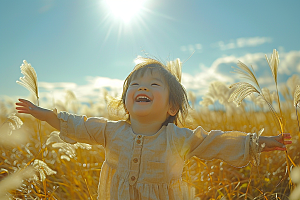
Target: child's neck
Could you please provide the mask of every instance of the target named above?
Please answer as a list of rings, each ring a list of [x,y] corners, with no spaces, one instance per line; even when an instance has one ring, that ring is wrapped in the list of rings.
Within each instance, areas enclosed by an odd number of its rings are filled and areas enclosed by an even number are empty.
[[[158,121],[151,121],[151,122],[135,120],[136,119],[131,119],[131,126],[134,133],[137,134],[145,135],[150,136],[148,135],[153,135],[160,130],[162,126],[162,122]]]

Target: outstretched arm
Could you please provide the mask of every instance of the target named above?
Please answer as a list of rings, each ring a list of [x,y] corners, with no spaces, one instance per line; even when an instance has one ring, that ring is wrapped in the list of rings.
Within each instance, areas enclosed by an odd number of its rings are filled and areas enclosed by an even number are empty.
[[[18,113],[22,113],[29,114],[38,119],[42,121],[46,121],[48,124],[57,129],[60,130],[60,120],[58,119],[56,114],[51,110],[39,107],[35,105],[31,102],[27,100],[23,99],[19,99],[19,102],[16,103],[16,108],[18,112]]]
[[[265,143],[265,146],[262,151],[266,152],[269,151],[279,150],[284,151],[286,150],[286,144],[290,144],[293,142],[288,139],[291,139],[291,135],[288,133],[284,133],[282,134],[284,135],[280,134],[276,136],[261,136],[259,137],[259,141],[260,145],[264,143]]]

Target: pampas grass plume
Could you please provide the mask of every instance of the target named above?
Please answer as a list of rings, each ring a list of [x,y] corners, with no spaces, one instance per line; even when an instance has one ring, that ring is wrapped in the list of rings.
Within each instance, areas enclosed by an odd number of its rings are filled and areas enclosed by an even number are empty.
[[[292,180],[296,185],[297,183],[297,187],[291,192],[290,196],[290,200],[299,200],[300,198],[300,167],[298,167],[300,166],[296,167],[292,170],[291,174]]]
[[[7,193],[11,190],[16,189],[20,187],[24,179],[30,178],[34,173],[34,169],[33,167],[29,167],[27,168],[19,171],[9,176],[0,182],[0,200],[7,199],[9,199]]]
[[[277,49],[274,49],[270,59],[269,60],[266,54],[265,56],[267,61],[272,72],[273,77],[276,84],[277,84],[277,76],[278,68],[280,60],[279,59],[279,55],[277,51],[275,50]]]
[[[21,72],[24,76],[25,77],[20,77],[20,81],[15,81],[19,84],[27,89],[38,99],[39,99],[38,92],[38,87],[37,76],[35,71],[33,67],[25,60],[24,60],[22,65],[20,66]]]
[[[297,105],[300,100],[300,85],[297,85],[294,93],[294,106],[297,107]]]

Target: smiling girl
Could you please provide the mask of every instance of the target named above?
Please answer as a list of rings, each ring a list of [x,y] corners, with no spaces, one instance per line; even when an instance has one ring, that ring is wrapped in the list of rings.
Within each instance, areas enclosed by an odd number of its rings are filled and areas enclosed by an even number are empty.
[[[181,77],[180,62],[170,63],[166,66],[154,59],[137,57],[138,64],[124,81],[122,97],[117,105],[125,109],[128,120],[110,121],[104,118],[98,117],[87,118],[86,116],[79,116],[63,112],[57,113],[53,111],[36,106],[27,100],[21,99],[16,103],[18,112],[30,114],[38,119],[45,121],[60,131],[60,137],[65,141],[71,143],[81,142],[85,143],[103,145],[106,155],[101,171],[98,190],[98,199],[105,200],[132,200],[136,199],[141,200],[186,200],[193,199],[186,184],[181,177],[185,161],[193,156],[206,160],[221,159],[231,165],[238,167],[246,166],[251,160],[255,164],[259,164],[259,155],[261,151],[286,150],[285,143],[290,145],[291,141],[284,141],[280,135],[269,137],[258,137],[256,133],[245,133],[237,131],[225,131],[215,130],[207,132],[200,126],[193,130],[177,127],[178,121],[183,123],[189,106],[186,92],[180,81]],[[284,138],[291,139],[290,134],[284,134]]]

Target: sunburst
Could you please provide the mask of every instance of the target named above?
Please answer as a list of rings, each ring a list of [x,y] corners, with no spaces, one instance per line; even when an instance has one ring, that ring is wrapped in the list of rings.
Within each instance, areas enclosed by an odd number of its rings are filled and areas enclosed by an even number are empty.
[[[115,39],[117,47],[119,42],[122,37],[126,37],[126,40],[134,40],[139,36],[148,34],[145,32],[150,30],[151,19],[150,15],[159,15],[150,9],[151,0],[101,0],[100,7],[102,8],[101,15],[101,19],[99,28],[106,33],[103,39],[103,45],[110,37],[118,35]]]
[[[128,23],[135,17],[140,14],[141,11],[145,2],[145,0],[125,0],[127,1],[121,0],[105,0],[105,2],[108,8],[114,16],[120,19],[126,23]]]

